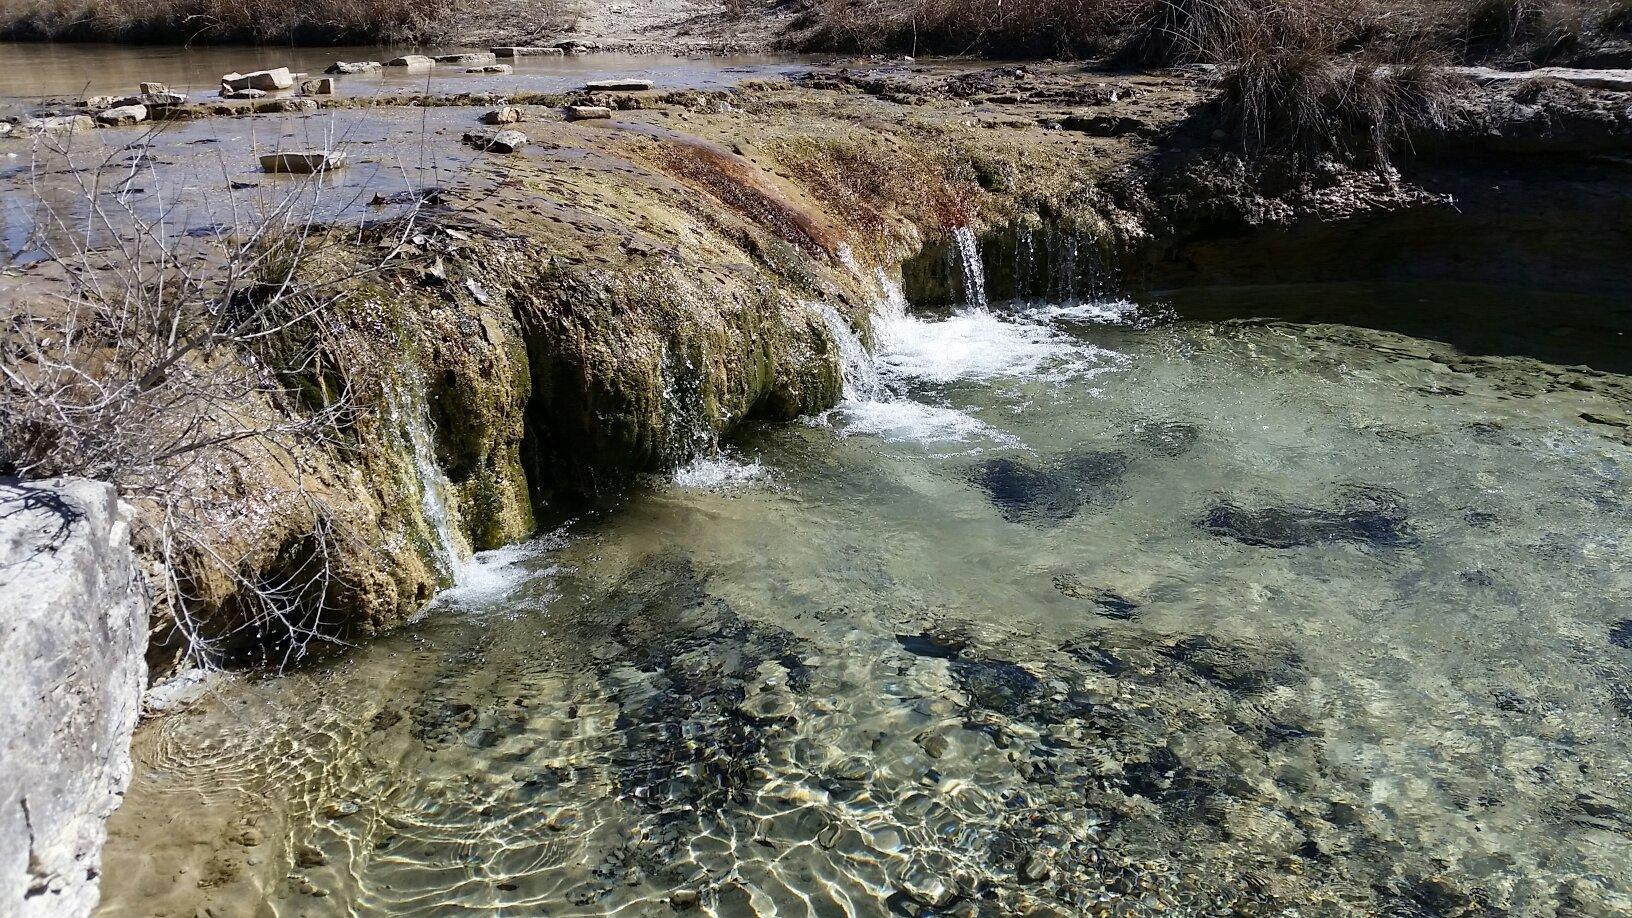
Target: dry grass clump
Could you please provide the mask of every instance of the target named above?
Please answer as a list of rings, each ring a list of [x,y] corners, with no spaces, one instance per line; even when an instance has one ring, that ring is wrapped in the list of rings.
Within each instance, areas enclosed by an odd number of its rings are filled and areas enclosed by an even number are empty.
[[[814,0],[802,21],[805,49],[862,52],[892,51],[911,54],[977,55],[1022,58],[1094,56],[1110,51],[1109,39],[1119,33],[1139,8],[1142,0],[928,0]]]
[[[20,38],[107,40],[115,39],[172,42],[215,41],[288,41],[319,44],[433,40],[446,31],[451,7],[405,0],[0,0],[0,34]]]

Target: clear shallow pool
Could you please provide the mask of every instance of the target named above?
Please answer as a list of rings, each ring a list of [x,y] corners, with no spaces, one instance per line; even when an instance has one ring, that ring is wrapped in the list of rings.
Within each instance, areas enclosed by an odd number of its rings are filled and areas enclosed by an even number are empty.
[[[883,305],[876,363],[851,350],[850,400],[819,420],[747,432],[725,457],[699,463],[541,541],[488,556],[425,617],[374,644],[280,677],[234,679],[191,714],[155,721],[138,736],[138,772],[104,860],[105,914],[663,914],[675,907],[725,915],[1116,913],[1239,914],[1621,914],[1632,908],[1632,650],[1629,479],[1628,378],[1519,357],[1469,355],[1426,339],[1335,324],[1182,320],[1159,309],[1099,304],[909,315]]]

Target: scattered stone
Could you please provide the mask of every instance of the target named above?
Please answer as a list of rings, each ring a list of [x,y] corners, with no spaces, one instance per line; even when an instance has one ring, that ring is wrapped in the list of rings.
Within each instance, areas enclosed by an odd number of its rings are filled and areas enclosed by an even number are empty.
[[[222,84],[232,90],[247,89],[257,89],[265,91],[287,90],[294,86],[295,77],[286,66],[242,74],[232,73],[224,75],[221,80]]]
[[[301,845],[296,853],[296,865],[302,868],[310,868],[323,866],[328,863],[328,858],[320,849],[310,845]]]
[[[267,94],[265,90],[247,89],[232,90],[223,86],[221,93],[221,97],[225,99],[239,100],[264,98]]]
[[[335,91],[335,80],[331,77],[323,77],[317,79],[307,80],[301,84],[301,92],[306,95],[332,95]]]
[[[488,131],[470,131],[463,136],[463,142],[482,151],[508,154],[516,152],[528,142],[526,135],[518,131],[512,130]]]
[[[351,75],[379,71],[383,69],[383,63],[375,61],[351,62],[337,61],[326,68],[325,73],[339,75]]]
[[[557,43],[554,47],[566,54],[573,54],[600,51],[600,45],[596,43],[577,39],[569,39]]]
[[[700,895],[697,891],[681,889],[671,894],[670,903],[675,910],[686,911],[697,907],[700,902]]]
[[[574,105],[567,107],[567,120],[572,121],[603,119],[609,119],[611,115],[611,108],[600,106]]]
[[[509,74],[513,72],[513,67],[508,64],[489,64],[484,66],[467,68],[465,72],[469,74]]]
[[[915,655],[940,659],[956,660],[968,646],[967,642],[949,637],[926,633],[917,635],[896,635],[896,639],[906,651]]]
[[[313,151],[296,151],[265,154],[259,158],[263,170],[270,173],[308,174],[340,168],[345,165],[346,157],[345,152]]]
[[[145,106],[138,104],[120,106],[107,109],[96,115],[96,121],[103,126],[127,126],[139,123],[147,119],[148,111]]]
[[[652,88],[652,81],[641,79],[605,79],[592,81],[585,84],[585,90],[591,92],[607,92],[646,91]]]
[[[521,114],[519,110],[513,107],[504,107],[484,113],[480,118],[482,123],[492,125],[505,125],[521,121]]]
[[[139,82],[139,93],[144,94],[150,94],[167,93],[170,91],[167,84],[160,82]]]
[[[6,136],[12,132],[15,126],[10,122],[0,121],[0,137]]]
[[[118,100],[112,96],[95,96],[86,98],[80,105],[90,111],[97,111],[109,108],[115,106]]]
[[[512,58],[530,56],[559,56],[564,54],[563,49],[558,47],[541,47],[505,46],[490,49],[496,58]]]
[[[436,63],[435,59],[424,55],[405,55],[386,62],[385,67],[404,67],[411,71],[430,69],[434,67]]]
[[[458,65],[475,65],[493,62],[497,57],[491,52],[466,52],[434,56],[435,63]]]

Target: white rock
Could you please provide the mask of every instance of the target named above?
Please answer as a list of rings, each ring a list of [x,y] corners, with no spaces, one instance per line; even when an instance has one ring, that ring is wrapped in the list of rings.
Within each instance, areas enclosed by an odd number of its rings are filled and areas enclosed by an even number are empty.
[[[22,918],[79,918],[95,908],[106,819],[118,805],[131,775],[130,740],[139,713],[146,672],[144,656],[150,614],[145,587],[129,540],[130,512],[109,485],[75,478],[33,482],[0,481],[0,914]]]
[[[525,134],[514,130],[502,130],[496,131],[483,130],[467,132],[462,139],[466,144],[487,152],[505,153],[505,154],[517,152],[529,142]]]
[[[221,77],[222,84],[232,90],[247,89],[256,89],[266,91],[285,90],[294,86],[295,78],[286,66],[241,74],[232,72]]]
[[[435,62],[444,64],[475,65],[495,62],[496,56],[491,50],[481,52],[467,52],[434,56]]]
[[[28,120],[18,125],[23,131],[36,134],[52,134],[78,132],[87,132],[94,129],[95,123],[89,115],[77,115],[53,116]]]
[[[335,61],[324,72],[329,74],[346,75],[373,72],[383,69],[382,63],[376,61],[356,62]]]
[[[95,117],[97,122],[104,126],[124,126],[133,125],[146,120],[148,116],[148,110],[145,105],[137,104],[120,106],[107,109],[99,113]]]
[[[433,58],[423,55],[406,55],[388,61],[385,66],[392,67],[404,67],[411,71],[422,70],[433,68],[436,62]]]
[[[1523,71],[1505,71],[1482,67],[1459,67],[1452,69],[1481,85],[1488,85],[1543,78],[1555,79],[1581,87],[1627,92],[1632,92],[1632,69],[1586,69],[1555,67],[1546,67]]]

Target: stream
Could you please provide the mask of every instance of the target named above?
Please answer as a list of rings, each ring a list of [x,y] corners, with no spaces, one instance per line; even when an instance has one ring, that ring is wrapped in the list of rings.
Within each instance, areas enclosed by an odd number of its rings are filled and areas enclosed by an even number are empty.
[[[918,312],[882,277],[873,354],[841,325],[848,397],[807,423],[754,427],[714,454],[532,542],[477,556],[423,617],[380,640],[284,673],[233,676],[187,715],[160,719],[137,736],[137,773],[105,851],[102,914],[657,914],[693,910],[712,915],[1237,914],[1623,914],[1632,908],[1632,741],[1619,725],[1632,714],[1631,463],[1623,429],[1585,420],[1615,413],[1628,396],[1625,376],[1542,361],[1570,351],[1622,371],[1629,351],[1617,333],[1557,324],[1544,331],[1526,291],[1436,286],[1308,287],[1120,301],[991,304]],[[1426,298],[1448,315],[1531,316],[1522,334],[1454,347],[1430,332]],[[1413,335],[1331,321],[1359,301],[1381,316],[1411,316]]]

